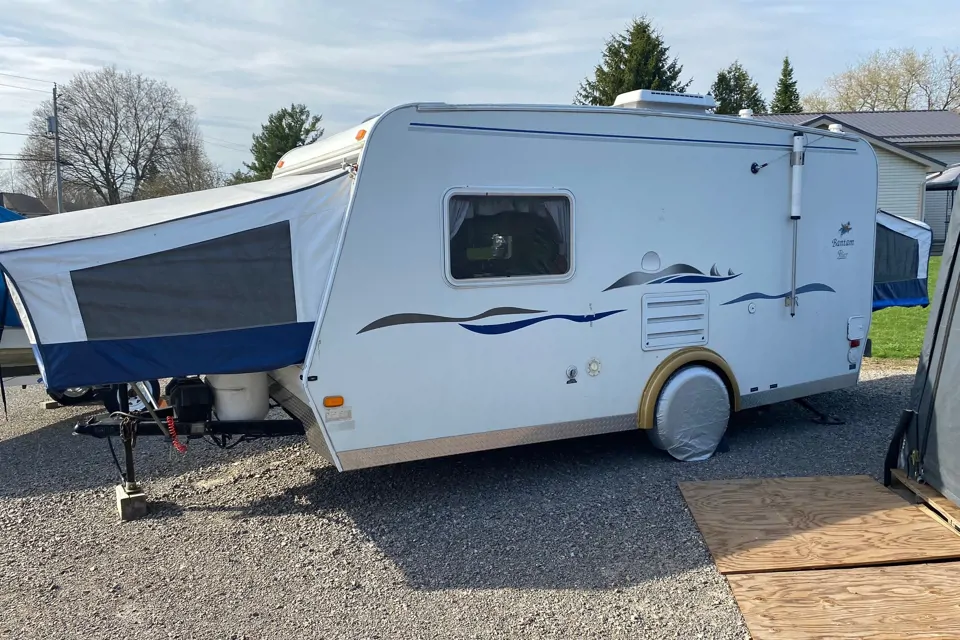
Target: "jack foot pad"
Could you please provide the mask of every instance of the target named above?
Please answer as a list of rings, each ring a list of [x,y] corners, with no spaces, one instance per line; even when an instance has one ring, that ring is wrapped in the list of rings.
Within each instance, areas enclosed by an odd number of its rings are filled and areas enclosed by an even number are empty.
[[[148,510],[146,496],[141,490],[129,490],[123,485],[116,485],[117,506],[121,521],[128,521],[138,519],[147,515]]]

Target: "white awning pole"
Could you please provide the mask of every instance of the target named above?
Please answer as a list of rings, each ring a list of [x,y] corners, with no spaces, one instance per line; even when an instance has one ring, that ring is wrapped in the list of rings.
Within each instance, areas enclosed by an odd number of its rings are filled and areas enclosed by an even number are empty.
[[[796,283],[798,240],[798,223],[801,217],[802,168],[804,163],[805,138],[803,133],[795,132],[793,142],[793,150],[791,156],[792,177],[791,186],[791,205],[790,218],[793,222],[793,247],[791,285],[791,296],[790,301],[792,318],[796,313]]]

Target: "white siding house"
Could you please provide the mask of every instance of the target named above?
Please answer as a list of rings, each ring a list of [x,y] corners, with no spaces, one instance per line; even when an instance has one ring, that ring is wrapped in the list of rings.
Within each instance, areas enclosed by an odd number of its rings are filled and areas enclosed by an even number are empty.
[[[878,207],[897,215],[924,220],[933,228],[935,249],[942,246],[946,233],[946,205],[942,194],[936,195],[926,187],[927,176],[941,171],[951,164],[960,163],[960,114],[952,111],[880,111],[876,112],[843,112],[788,114],[762,114],[755,117],[827,129],[830,124],[838,124],[850,132],[860,134],[870,142],[877,153],[879,169]]]
[[[911,147],[916,151],[937,159],[949,165],[960,163],[960,144],[952,146],[920,147]]]
[[[925,188],[925,178],[930,169],[916,161],[891,152],[885,149],[875,147],[878,161],[879,176],[878,189],[878,208],[893,214],[914,219],[922,219],[924,210],[923,203]]]

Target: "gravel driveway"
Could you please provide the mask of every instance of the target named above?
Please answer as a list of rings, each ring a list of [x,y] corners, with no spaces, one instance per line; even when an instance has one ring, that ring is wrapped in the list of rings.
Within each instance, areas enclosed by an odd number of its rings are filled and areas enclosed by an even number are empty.
[[[702,463],[678,463],[650,447],[641,433],[626,433],[426,461],[342,474],[321,462],[300,439],[257,442],[225,452],[194,440],[185,456],[157,439],[141,438],[137,448],[138,469],[152,503],[152,514],[144,520],[119,524],[113,502],[117,473],[105,442],[70,434],[74,421],[92,410],[41,408],[46,397],[40,387],[8,390],[9,417],[0,430],[0,638],[166,639],[407,638],[747,638],[748,634],[726,584],[715,569],[677,488],[677,481],[754,476],[880,473],[889,436],[908,398],[913,369],[869,367],[858,389],[816,397],[816,404],[848,420],[844,426],[817,425],[794,403],[739,416],[729,431],[729,449]]]

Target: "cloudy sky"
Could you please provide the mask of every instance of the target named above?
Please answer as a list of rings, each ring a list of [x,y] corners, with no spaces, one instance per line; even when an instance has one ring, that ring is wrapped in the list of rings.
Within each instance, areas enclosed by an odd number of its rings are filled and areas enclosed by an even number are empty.
[[[296,101],[321,114],[328,135],[395,104],[409,101],[528,102],[570,103],[579,83],[597,63],[606,37],[623,29],[632,16],[645,14],[653,20],[684,68],[684,77],[693,79],[692,91],[706,93],[717,71],[738,58],[754,76],[769,100],[785,53],[791,56],[802,93],[817,88],[826,77],[874,50],[893,46],[956,47],[959,26],[942,16],[942,4],[886,0],[424,0],[403,2],[376,0],[3,0],[0,15],[0,72],[66,83],[76,71],[112,64],[167,81],[197,108],[211,157],[229,171],[248,158],[249,139],[270,112]],[[42,93],[0,85],[0,132],[22,132]],[[0,133],[0,154],[18,152],[23,138]],[[49,85],[3,76],[0,84],[45,90]]]

